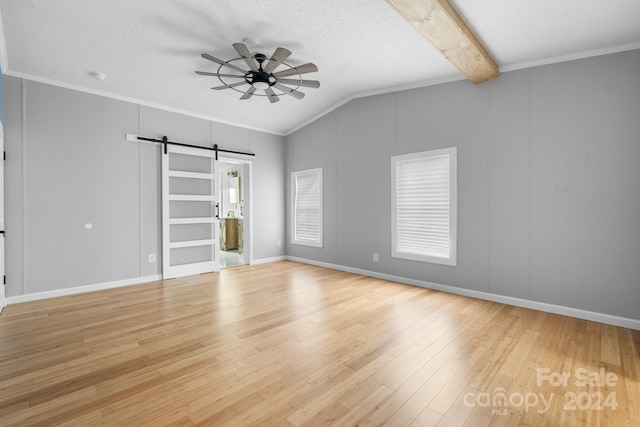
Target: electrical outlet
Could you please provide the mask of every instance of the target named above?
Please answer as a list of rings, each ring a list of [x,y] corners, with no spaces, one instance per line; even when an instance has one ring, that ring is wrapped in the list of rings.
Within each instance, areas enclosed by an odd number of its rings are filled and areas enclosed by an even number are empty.
[[[281,240],[277,240],[277,247],[281,247],[282,246],[282,242]]]
[[[156,261],[156,254],[152,253],[153,254],[149,254],[148,258],[148,262],[151,263],[155,263]]]
[[[373,262],[375,263],[379,262],[379,254],[377,253],[373,253]]]

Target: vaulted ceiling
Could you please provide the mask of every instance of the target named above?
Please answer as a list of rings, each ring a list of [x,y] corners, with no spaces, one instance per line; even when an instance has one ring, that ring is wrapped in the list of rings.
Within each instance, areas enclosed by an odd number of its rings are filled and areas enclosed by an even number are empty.
[[[435,47],[385,0],[330,0],[316,1],[282,0],[261,1],[255,0],[0,0],[4,40],[0,37],[0,61],[5,74],[92,92],[218,121],[279,134],[287,134],[354,97],[416,87],[464,78],[463,74]],[[606,53],[640,48],[640,0],[448,0],[503,72],[531,66]],[[280,102],[271,105],[264,96],[239,101],[240,94],[230,89],[214,91],[209,88],[221,84],[216,78],[196,75],[194,70],[215,71],[218,66],[200,56],[203,52],[225,60],[239,57],[232,44],[250,37],[259,43],[250,50],[268,55],[281,45],[293,52],[286,62],[293,66],[313,62],[320,70],[308,76],[321,82],[320,89],[300,89],[307,94],[301,101],[284,95]],[[104,73],[106,78],[100,81],[90,76],[91,71]]]

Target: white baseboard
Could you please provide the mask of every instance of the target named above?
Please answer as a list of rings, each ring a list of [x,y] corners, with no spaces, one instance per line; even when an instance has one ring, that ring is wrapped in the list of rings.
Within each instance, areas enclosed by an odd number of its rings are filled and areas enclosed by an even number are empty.
[[[285,256],[279,256],[277,257],[265,258],[259,259],[255,259],[251,261],[251,265],[255,265],[268,263],[286,260],[288,258]]]
[[[265,258],[252,261],[252,265],[288,260],[317,266],[405,284],[485,300],[567,316],[636,330],[640,330],[640,320],[622,317],[530,300],[445,285],[397,276],[339,265],[290,256],[278,256],[280,257]],[[55,290],[16,296],[6,298],[7,305],[50,298],[132,285],[161,280],[161,275],[149,276]]]
[[[594,312],[563,306],[496,294],[444,285],[425,281],[407,278],[350,267],[321,262],[302,258],[287,256],[286,259],[293,261],[376,278],[429,289],[515,306],[556,314],[622,327],[636,330],[640,330],[640,320],[616,316],[602,313]]]
[[[13,304],[69,295],[114,288],[138,284],[160,280],[162,279],[162,275],[151,275],[153,276],[148,276],[109,282],[81,286],[48,291],[41,292],[9,297],[7,299],[7,304]]]
[[[45,299],[82,293],[108,289],[162,280],[162,275],[154,275],[131,279],[87,285],[28,294],[10,297],[6,297],[6,305]],[[286,256],[278,256],[280,257],[264,258],[250,261],[252,265],[262,264],[286,260]]]
[[[6,298],[6,305],[13,304],[63,296],[114,288],[162,280],[162,275],[161,274],[117,281],[94,284],[62,289],[41,292],[9,297]],[[262,264],[267,263],[286,260],[285,256],[266,258],[256,260],[252,260],[252,265]]]

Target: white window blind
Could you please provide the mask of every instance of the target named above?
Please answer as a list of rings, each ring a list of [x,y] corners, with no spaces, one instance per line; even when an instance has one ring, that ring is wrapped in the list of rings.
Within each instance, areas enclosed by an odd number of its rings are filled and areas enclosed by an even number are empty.
[[[291,175],[292,215],[292,235],[291,239],[293,244],[305,245],[318,247],[322,247],[322,168],[294,172]]]
[[[456,265],[456,148],[445,149],[392,157],[392,233],[393,237],[392,256],[402,258],[452,265]]]

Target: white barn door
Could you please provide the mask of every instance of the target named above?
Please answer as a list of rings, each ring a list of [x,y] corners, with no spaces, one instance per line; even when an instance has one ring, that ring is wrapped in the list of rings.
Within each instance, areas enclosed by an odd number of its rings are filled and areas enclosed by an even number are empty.
[[[216,176],[217,168],[214,151],[171,145],[166,145],[166,154],[162,154],[162,240],[163,278],[167,279],[210,272],[219,271],[219,224],[217,208],[218,194]]]

